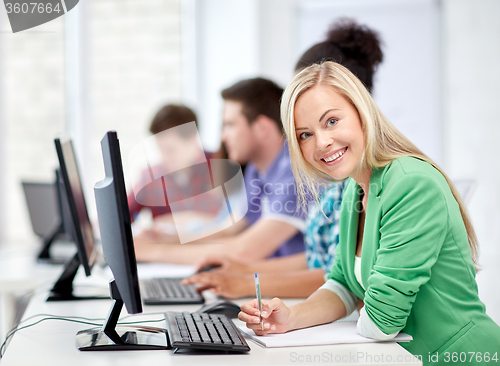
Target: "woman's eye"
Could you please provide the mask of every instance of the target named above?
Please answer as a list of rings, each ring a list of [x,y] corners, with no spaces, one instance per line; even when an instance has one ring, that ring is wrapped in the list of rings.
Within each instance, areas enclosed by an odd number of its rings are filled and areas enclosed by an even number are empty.
[[[300,134],[299,137],[300,140],[304,140],[310,136],[311,134],[307,132],[304,132]]]
[[[327,126],[331,126],[335,125],[338,121],[338,120],[333,118],[328,120],[327,121]]]

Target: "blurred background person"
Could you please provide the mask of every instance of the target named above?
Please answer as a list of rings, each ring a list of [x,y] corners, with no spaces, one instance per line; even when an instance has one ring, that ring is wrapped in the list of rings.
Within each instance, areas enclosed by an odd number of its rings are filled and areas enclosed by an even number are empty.
[[[143,237],[163,238],[166,240],[176,235],[172,217],[172,204],[176,203],[176,210],[192,217],[192,213],[196,212],[197,220],[212,219],[221,207],[221,203],[216,196],[208,194],[200,195],[212,191],[212,184],[210,166],[210,160],[214,155],[203,150],[199,137],[195,113],[185,105],[167,104],[158,111],[151,122],[149,130],[153,136],[144,141],[133,153],[141,154],[144,148],[146,152],[147,167],[143,169],[140,180],[136,182],[132,190],[128,195],[129,208],[132,221],[140,219],[142,227],[135,227],[136,232],[143,232]],[[159,157],[159,162],[152,161],[155,151]],[[159,223],[155,229],[152,225],[154,220]]]

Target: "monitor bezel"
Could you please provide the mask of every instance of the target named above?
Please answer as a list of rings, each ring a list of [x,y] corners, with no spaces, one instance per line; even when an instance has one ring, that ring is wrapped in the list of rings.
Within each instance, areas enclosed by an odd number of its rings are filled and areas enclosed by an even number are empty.
[[[92,242],[92,246],[89,252],[91,256],[88,256],[86,243],[85,243],[75,198],[72,190],[71,181],[70,183],[67,167],[66,156],[64,152],[64,145],[68,145],[71,149],[73,154],[78,180],[83,197],[83,207],[85,211],[85,217],[92,230],[92,225],[89,218],[81,177],[75,152],[72,141],[69,137],[61,137],[54,140],[60,167],[60,177],[62,180],[64,187],[64,193],[67,199],[67,202],[71,219],[70,227],[71,227],[73,239],[76,244],[78,251],[78,256],[83,267],[86,276],[90,276],[92,268],[96,261],[97,257],[96,245],[94,235],[91,236]]]

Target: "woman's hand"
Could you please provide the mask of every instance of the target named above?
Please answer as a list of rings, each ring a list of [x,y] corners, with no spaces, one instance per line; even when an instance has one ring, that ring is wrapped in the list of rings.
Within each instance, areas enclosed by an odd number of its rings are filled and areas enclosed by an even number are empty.
[[[213,269],[212,272],[218,272],[235,273],[242,274],[251,273],[247,265],[225,257],[207,257],[196,265],[196,272],[205,267],[219,266],[217,268]]]
[[[259,311],[257,298],[240,306],[242,311],[238,314],[238,319],[246,323],[247,328],[252,329],[258,335],[262,335],[276,333],[284,333],[291,329],[292,311],[279,298],[275,298],[270,301],[262,300],[262,314]],[[264,331],[261,327],[259,315],[261,315],[264,323]]]
[[[216,269],[209,272],[204,272],[196,274],[182,281],[183,284],[199,284],[198,291],[209,289],[215,294],[229,298],[240,298],[255,295],[255,291],[253,275],[246,275],[227,273],[219,271]]]

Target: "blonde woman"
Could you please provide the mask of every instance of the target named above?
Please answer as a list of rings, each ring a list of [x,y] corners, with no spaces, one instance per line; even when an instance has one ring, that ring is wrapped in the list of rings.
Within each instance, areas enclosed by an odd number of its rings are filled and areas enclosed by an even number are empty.
[[[243,305],[239,318],[258,334],[279,333],[329,322],[342,318],[361,306],[357,332],[367,337],[382,340],[392,339],[401,331],[413,335],[413,341],[401,345],[415,355],[421,356],[424,363],[429,362],[429,354],[438,355],[440,362],[452,361],[453,352],[466,353],[469,363],[479,363],[500,356],[500,328],[485,313],[485,306],[479,299],[475,280],[477,253],[476,237],[465,207],[454,186],[441,169],[399,132],[382,114],[361,82],[347,68],[332,62],[309,66],[295,77],[285,91],[281,108],[282,119],[290,148],[290,154],[300,197],[326,180],[349,180],[343,198],[340,220],[340,238],[333,267],[325,284],[302,303],[289,308],[278,298],[264,303],[262,316],[265,320],[265,330],[260,330],[258,307],[255,300]],[[473,352],[482,356],[472,359],[468,356]]]

